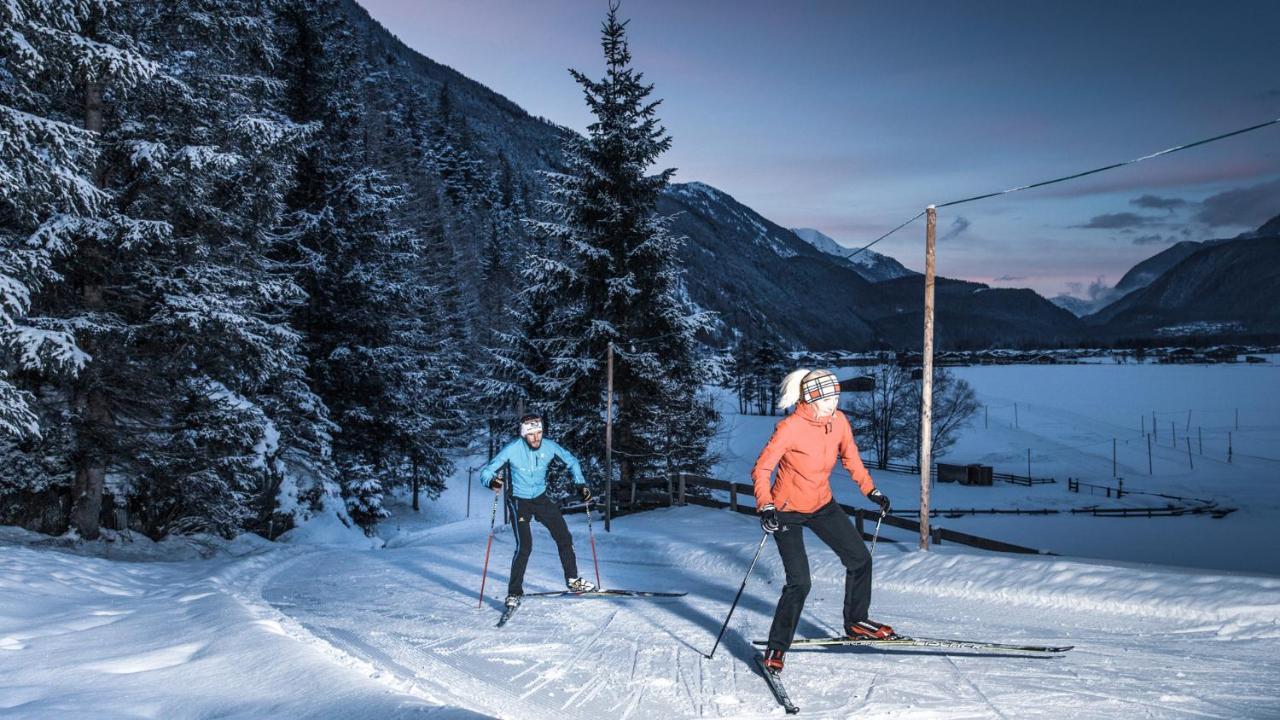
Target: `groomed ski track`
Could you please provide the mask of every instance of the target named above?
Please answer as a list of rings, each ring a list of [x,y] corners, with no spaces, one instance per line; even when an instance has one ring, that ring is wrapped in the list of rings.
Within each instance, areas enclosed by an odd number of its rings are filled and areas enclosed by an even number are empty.
[[[612,534],[596,533],[604,587],[689,591],[685,598],[529,598],[505,628],[496,628],[513,544],[508,528],[497,531],[484,608],[476,609],[487,517],[399,533],[381,550],[327,548],[277,553],[277,560],[234,590],[296,637],[399,692],[441,707],[440,717],[603,718],[774,717],[783,713],[755,668],[750,638],[766,635],[783,576],[774,546],[767,546],[714,661],[705,658],[759,539],[758,523],[728,512],[686,506],[616,519]],[[1153,608],[1134,601],[1110,603],[1094,586],[1127,568],[1038,557],[1015,557],[941,548],[924,558],[903,543],[879,544],[872,615],[909,634],[1076,646],[1067,658],[1027,658],[922,650],[883,652],[870,648],[835,648],[789,653],[784,680],[803,717],[1090,718],[1205,718],[1280,717],[1279,627],[1241,619],[1271,616],[1280,599],[1280,580],[1190,573],[1146,567],[1136,570],[1152,594]],[[827,548],[810,541],[814,584],[797,634],[815,636],[838,633],[844,571]],[[1256,608],[1193,608],[1171,613],[1158,605],[1162,586],[1229,584],[1233,580],[1258,589]],[[539,526],[525,587],[530,592],[561,587],[554,544]],[[1043,577],[1050,566],[1058,585],[983,592],[981,574],[999,568],[1027,578]],[[569,517],[583,571],[591,568],[584,517]],[[969,565],[976,571],[970,588],[956,576]]]

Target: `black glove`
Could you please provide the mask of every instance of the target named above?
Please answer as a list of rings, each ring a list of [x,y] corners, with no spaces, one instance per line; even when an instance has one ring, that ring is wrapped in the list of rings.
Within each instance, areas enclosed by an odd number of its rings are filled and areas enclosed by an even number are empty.
[[[876,503],[880,506],[882,515],[890,513],[891,504],[889,499],[887,496],[877,489],[873,489],[867,496],[868,499]]]
[[[584,502],[589,503],[593,496],[591,491],[589,487],[584,484],[579,487],[580,494]]]
[[[760,521],[762,529],[767,533],[771,534],[779,530],[781,525],[777,516],[776,508],[771,504],[764,507],[760,512]]]
[[[501,476],[496,475],[488,482],[488,487],[492,490],[496,492],[500,491],[503,487],[504,481]]]

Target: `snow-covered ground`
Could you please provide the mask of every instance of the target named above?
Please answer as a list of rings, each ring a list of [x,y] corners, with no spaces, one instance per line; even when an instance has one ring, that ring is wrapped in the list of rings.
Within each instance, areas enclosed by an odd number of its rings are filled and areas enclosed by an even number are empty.
[[[27,544],[33,538],[10,530],[0,563],[0,714],[36,718],[376,717],[523,718],[765,717],[782,713],[751,666],[751,639],[765,635],[783,576],[775,550],[767,546],[715,660],[705,658],[761,535],[753,518],[705,508],[675,508],[619,518],[608,535],[595,523],[602,578],[606,586],[688,591],[676,600],[529,599],[506,629],[494,629],[513,543],[509,529],[498,528],[484,606],[477,608],[479,578],[488,528],[486,497],[476,494],[471,519],[462,518],[465,495],[459,486],[421,516],[398,505],[381,550],[358,544],[277,546],[241,541],[208,558],[153,563],[110,560]],[[904,543],[878,545],[873,615],[919,635],[1074,644],[1077,648],[1059,659],[858,649],[793,651],[785,675],[806,717],[1280,717],[1280,579],[972,551],[948,545],[922,555]],[[839,628],[842,571],[832,553],[812,542],[814,585],[799,633],[825,636]],[[560,569],[549,537],[538,528],[527,590],[556,589]],[[584,516],[570,516],[584,572],[591,573]]]
[[[619,518],[608,535],[595,523],[602,581],[610,587],[687,591],[679,599],[529,599],[506,628],[494,629],[514,544],[509,528],[498,527],[485,598],[477,608],[480,573],[489,526],[489,495],[473,487],[469,518],[464,468],[441,499],[416,514],[400,503],[375,543],[320,524],[279,545],[257,540],[150,543],[141,539],[77,546],[12,529],[0,529],[0,716],[28,718],[602,718],[771,717],[782,713],[751,664],[751,640],[765,635],[784,576],[775,549],[766,546],[720,649],[712,661],[705,657],[761,537],[753,517],[699,507],[671,508]],[[971,428],[952,455],[1019,471],[995,456],[1028,444],[1043,454],[1041,474],[1065,477],[1067,468],[1090,482],[1110,479],[1110,454],[1085,445],[1137,423],[1142,404],[1163,413],[1241,411],[1241,452],[1259,463],[1201,464],[1179,476],[1172,451],[1161,474],[1144,480],[1126,458],[1126,485],[1210,497],[1243,509],[1223,520],[1191,517],[1142,520],[1060,517],[1047,524],[938,521],[949,526],[1073,554],[1107,556],[1109,543],[1126,543],[1113,560],[995,554],[947,544],[920,554],[904,533],[877,546],[873,616],[916,635],[1076,645],[1065,657],[1041,658],[860,648],[792,651],[784,676],[803,715],[815,717],[1150,717],[1280,718],[1280,577],[1234,571],[1169,567],[1195,564],[1179,553],[1205,542],[1232,556],[1258,557],[1277,504],[1265,456],[1276,456],[1275,384],[1232,377],[1219,383],[1211,373],[1242,368],[1169,368],[1165,389],[1128,400],[1103,382],[1141,384],[1123,374],[1133,368],[962,368],[992,411],[990,428]],[[839,629],[843,571],[822,544],[810,542],[814,582],[799,634],[828,635]],[[1046,504],[1056,508],[1106,500],[1067,493],[1063,486],[970,488],[943,484],[934,505]],[[775,419],[732,417],[721,477],[744,472]],[[527,590],[556,590],[560,571],[550,537],[537,527]],[[875,473],[900,506],[911,506],[915,478]],[[593,575],[584,516],[569,516],[583,573]],[[1019,402],[1019,428],[995,411],[1000,401]],[[1238,546],[1222,533],[1234,523],[1245,529]],[[1148,541],[1153,527],[1169,528],[1162,545]]]

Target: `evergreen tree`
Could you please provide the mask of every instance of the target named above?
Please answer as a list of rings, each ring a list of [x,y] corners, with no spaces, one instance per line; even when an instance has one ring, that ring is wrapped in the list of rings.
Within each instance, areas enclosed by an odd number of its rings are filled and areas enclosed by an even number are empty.
[[[398,219],[404,190],[379,171],[367,169],[381,148],[370,146],[362,130],[361,119],[376,113],[355,90],[368,71],[337,2],[316,0],[304,3],[292,17],[296,43],[293,50],[292,111],[296,119],[321,123],[323,128],[300,160],[297,191],[291,199],[297,221],[296,239],[300,257],[315,257],[304,278],[308,301],[296,320],[307,338],[311,383],[329,408],[338,427],[333,446],[349,514],[367,528],[386,515],[381,496],[403,476],[438,493],[452,465],[444,451],[452,446],[458,422],[457,387],[449,387],[461,318],[443,269],[453,265],[452,247],[444,259],[438,245],[439,227],[425,240],[403,228]]]
[[[614,346],[617,423],[614,436],[623,479],[678,470],[701,471],[707,463],[706,451],[717,417],[709,402],[698,394],[702,384],[718,380],[718,368],[698,355],[697,333],[710,327],[709,315],[697,311],[685,295],[677,252],[683,240],[669,233],[669,219],[655,216],[656,202],[675,170],[646,175],[646,171],[672,143],[656,116],[658,102],[648,99],[653,89],[632,66],[623,23],[612,3],[601,31],[607,74],[598,82],[571,70],[595,118],[586,137],[572,136],[565,142],[566,173],[546,175],[552,197],[545,206],[549,221],[530,221],[530,228],[547,242],[544,250],[533,253],[522,267],[523,349],[518,357],[530,401],[554,417],[563,442],[591,464],[602,458],[606,349]]]
[[[99,19],[117,4],[106,0],[88,2],[15,0],[0,6],[0,104],[0,240],[0,435],[31,438],[41,433],[32,394],[14,384],[14,371],[33,377],[67,377],[77,374],[87,359],[70,328],[30,315],[33,295],[58,278],[52,267],[53,260],[77,252],[81,231],[109,212],[109,195],[97,186],[98,137],[85,125],[99,110],[101,86],[109,81],[123,88],[152,76],[156,65],[133,51],[90,37]],[[95,93],[92,107],[87,92]]]

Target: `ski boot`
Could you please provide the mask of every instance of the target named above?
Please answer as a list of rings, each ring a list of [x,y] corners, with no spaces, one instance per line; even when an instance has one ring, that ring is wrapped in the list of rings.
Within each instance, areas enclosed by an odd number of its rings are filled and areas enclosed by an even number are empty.
[[[512,610],[518,607],[522,600],[522,595],[510,594],[505,598],[505,607]]]
[[[597,586],[582,578],[567,578],[566,583],[569,590],[576,593],[582,593],[591,592],[597,590]]]
[[[861,640],[884,639],[890,638],[895,634],[893,628],[887,625],[873,621],[868,619],[859,621],[852,624],[846,628],[846,637],[852,640]]]
[[[784,651],[778,650],[765,650],[763,665],[771,672],[778,675],[782,672],[784,664]]]

